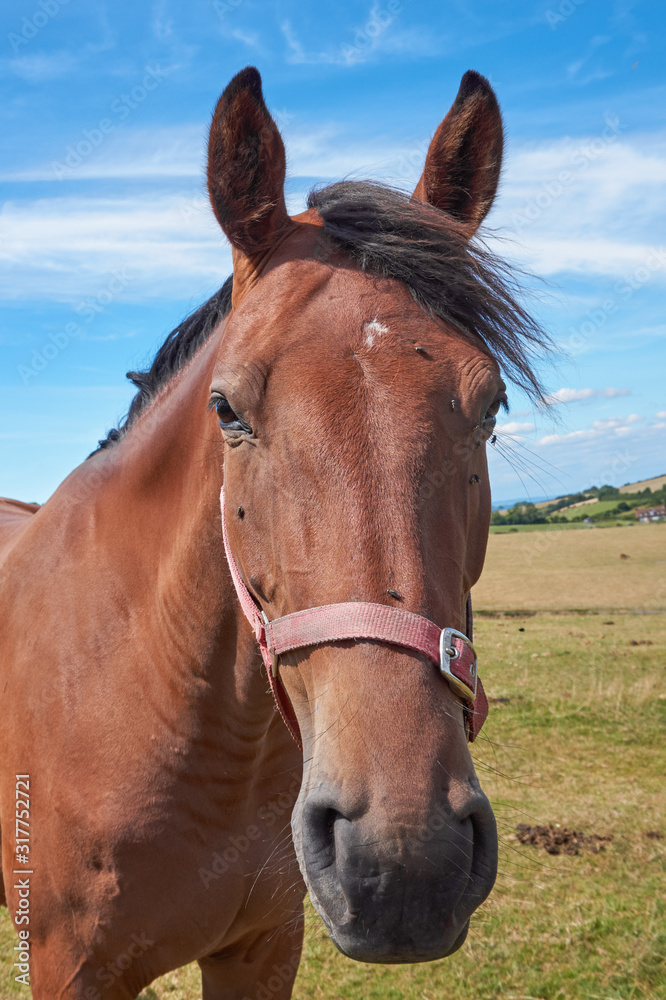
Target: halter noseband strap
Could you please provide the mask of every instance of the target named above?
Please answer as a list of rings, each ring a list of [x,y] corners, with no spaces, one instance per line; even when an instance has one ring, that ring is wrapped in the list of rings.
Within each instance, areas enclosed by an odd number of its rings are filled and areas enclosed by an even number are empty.
[[[258,609],[239,573],[230,548],[224,514],[224,489],[221,493],[222,528],[225,552],[238,598],[258,642],[276,704],[287,727],[298,745],[302,747],[299,728],[294,711],[278,675],[278,661],[280,655],[293,649],[350,639],[381,641],[413,650],[426,656],[436,664],[454,692],[464,702],[468,741],[474,741],[488,714],[488,702],[477,672],[476,654],[471,641],[472,623],[471,599],[467,604],[467,628],[470,638],[453,628],[441,629],[428,619],[408,611],[374,603],[354,602],[321,606],[300,611],[269,621],[264,612]]]

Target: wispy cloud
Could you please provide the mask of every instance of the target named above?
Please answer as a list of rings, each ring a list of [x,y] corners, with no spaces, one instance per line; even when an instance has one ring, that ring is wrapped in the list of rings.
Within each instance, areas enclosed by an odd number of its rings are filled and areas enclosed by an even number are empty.
[[[17,31],[9,32],[7,37],[16,58],[0,58],[0,75],[14,75],[33,85],[54,80],[76,71],[82,63],[114,48],[116,43],[116,34],[112,29],[103,5],[88,5],[99,37],[91,38],[89,34],[82,43],[69,49],[55,49],[47,52],[44,46],[48,45],[49,32],[41,33],[60,12],[62,6],[56,2],[49,6],[42,4],[36,6],[31,18],[24,16],[20,24],[16,24]],[[22,48],[32,43],[37,38],[41,50],[35,51]]]
[[[583,388],[579,389],[567,388],[562,388],[545,397],[543,401],[544,405],[551,406],[564,403],[568,403],[593,399],[611,399],[629,395],[630,391],[627,389],[609,387],[601,389]]]
[[[312,124],[283,111],[278,117],[287,150],[288,178],[293,181],[302,178],[328,180],[351,176],[376,178],[412,188],[420,176],[428,143],[428,136],[411,145],[397,142],[388,135],[377,133],[360,140],[349,136],[349,125],[334,121]],[[98,179],[199,178],[204,181],[207,122],[202,122],[189,125],[147,129],[119,127],[71,171],[71,179]],[[53,163],[61,163],[66,152],[63,146],[51,160],[0,173],[0,182],[21,182],[52,181],[58,177]]]
[[[131,288],[176,297],[186,291],[195,275],[198,288],[216,273],[223,277],[228,264],[218,227],[213,221],[204,194],[205,122],[159,129],[119,129],[76,169],[73,179],[192,179],[192,192],[125,199],[56,198],[6,203],[0,216],[3,239],[0,254],[9,267],[0,283],[0,294],[7,299],[27,295],[32,281],[39,296],[59,298],[85,289],[107,270],[132,259],[143,278]],[[624,139],[590,164],[556,206],[549,207],[521,237],[523,258],[531,268],[549,275],[564,272],[601,274],[624,278],[657,252],[641,237],[654,224],[642,202],[652,207],[652,220],[666,216],[666,137],[660,136],[647,151],[645,141],[632,145]],[[283,128],[288,152],[289,206],[294,213],[302,208],[304,192],[313,180],[323,182],[344,177],[376,177],[411,189],[421,170],[429,136],[409,146],[376,133],[353,141],[346,124],[331,122],[315,126],[288,115]],[[514,150],[493,222],[501,228],[519,207],[529,203],[549,175],[556,177],[571,148],[560,142]],[[26,181],[53,180],[51,165],[46,163],[4,175],[3,180]],[[657,258],[649,280],[666,281],[666,254],[663,250],[663,266]]]
[[[612,75],[612,71],[603,67],[601,61],[600,50],[613,41],[613,35],[597,35],[592,37],[589,42],[586,51],[577,59],[571,62],[567,67],[567,76],[570,81],[582,86],[595,80],[600,80]]]
[[[368,10],[364,20],[351,26],[340,38],[339,42],[324,49],[308,50],[297,36],[290,21],[286,18],[281,24],[281,30],[287,44],[287,62],[293,64],[306,64],[310,65],[325,64],[349,67],[375,60],[383,56],[399,56],[424,57],[438,55],[443,48],[436,32],[417,26],[406,26],[397,24],[403,9],[401,3],[392,1],[381,6],[377,1]]]
[[[534,431],[535,425],[529,422],[520,422],[514,421],[497,425],[496,431],[498,435],[507,438],[512,438],[519,441],[524,440],[524,436],[528,433]]]
[[[135,129],[123,128],[104,136],[98,148],[71,170],[71,179],[127,179],[203,177],[206,126],[202,123],[191,126],[176,126],[168,128]],[[0,182],[29,182],[58,180],[68,150],[64,147],[49,161],[0,174]]]
[[[627,136],[622,121],[611,117],[611,127],[602,121],[597,135],[514,148],[508,155],[500,197],[490,223],[506,232],[513,232],[521,248],[518,255],[541,274],[601,274],[621,278],[643,265],[655,246],[659,223],[666,226],[666,134]],[[664,280],[666,267],[655,268],[655,279]]]
[[[255,32],[249,32],[239,28],[234,28],[228,32],[228,37],[241,42],[250,48],[260,51],[262,50],[260,42],[259,35]]]
[[[41,52],[27,54],[8,60],[3,60],[5,68],[23,80],[31,84],[36,84],[60,78],[72,72],[77,68],[79,61],[70,51],[63,50],[49,53]]]
[[[544,436],[538,440],[539,445],[550,445],[595,440],[599,438],[611,436],[618,437],[625,437],[631,434],[635,425],[643,422],[644,418],[636,414],[632,414],[625,418],[608,418],[594,421],[590,427],[573,431],[563,434],[553,434]]]
[[[666,423],[666,411],[662,419],[646,419],[635,413],[628,416],[596,420],[584,427],[569,432],[536,436],[529,433],[529,445],[525,444],[520,435],[508,438],[508,447],[501,449],[489,449],[489,464],[494,493],[510,497],[523,496],[538,500],[553,494],[597,484],[619,485],[655,472],[654,460]]]
[[[169,15],[168,4],[168,0],[154,0],[152,11],[152,29],[157,39],[162,42],[170,40],[173,36],[174,32],[173,27],[173,19]]]
[[[287,19],[281,22],[280,29],[287,44],[287,62],[293,64],[307,64],[314,65],[322,63],[334,63],[339,60],[339,57],[333,56],[327,52],[306,52],[302,44],[295,34],[290,21]]]
[[[195,214],[187,215],[187,199],[178,195],[138,196],[121,199],[87,199],[74,197],[5,204],[0,219],[0,225],[5,235],[0,247],[0,259],[3,265],[0,281],[0,298],[11,301],[25,298],[71,302],[79,301],[83,295],[96,295],[104,278],[119,269],[126,269],[133,279],[118,298],[135,301],[158,296],[174,299],[205,295],[220,285],[231,269],[231,257],[221,232],[205,202]]]

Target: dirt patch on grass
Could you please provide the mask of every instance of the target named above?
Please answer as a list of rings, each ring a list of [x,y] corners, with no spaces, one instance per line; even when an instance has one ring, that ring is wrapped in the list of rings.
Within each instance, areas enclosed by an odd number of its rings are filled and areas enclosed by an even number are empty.
[[[520,843],[533,845],[542,848],[551,855],[578,855],[584,850],[596,853],[605,849],[605,845],[613,840],[611,835],[585,834],[566,827],[556,826],[550,824],[546,826],[530,826],[526,824],[519,824],[516,828],[516,834]]]

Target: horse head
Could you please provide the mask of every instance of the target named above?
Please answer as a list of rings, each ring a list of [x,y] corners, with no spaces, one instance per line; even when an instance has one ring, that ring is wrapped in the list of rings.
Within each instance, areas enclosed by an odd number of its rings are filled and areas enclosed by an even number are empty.
[[[217,352],[210,395],[225,443],[224,488],[228,543],[242,582],[267,621],[309,608],[360,601],[398,608],[466,633],[468,596],[483,567],[491,506],[485,447],[507,395],[497,358],[524,383],[535,385],[531,370],[522,364],[520,336],[537,339],[531,322],[513,298],[494,258],[472,239],[496,196],[502,152],[502,119],[493,91],[480,75],[466,73],[454,104],[432,138],[421,179],[411,197],[378,185],[350,181],[313,193],[306,211],[292,219],[284,206],[285,149],[264,101],[258,71],[247,68],[230,83],[215,111],[209,141],[208,184],[214,212],[233,249],[233,306]],[[280,679],[303,738],[304,777],[291,822],[298,860],[314,904],[339,949],[365,962],[412,962],[441,958],[461,947],[471,915],[491,890],[496,875],[497,837],[493,812],[476,776],[468,745],[469,709],[431,661],[411,648],[371,639],[342,639],[285,652],[279,660]]]

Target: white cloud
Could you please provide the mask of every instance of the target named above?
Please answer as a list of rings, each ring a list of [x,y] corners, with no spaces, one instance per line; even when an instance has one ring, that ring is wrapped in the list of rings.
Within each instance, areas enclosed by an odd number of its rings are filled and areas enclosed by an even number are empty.
[[[225,274],[230,262],[206,202],[204,184],[205,122],[160,130],[119,128],[72,171],[72,180],[96,178],[192,178],[190,194],[113,200],[60,197],[5,205],[0,218],[3,235],[0,256],[9,266],[0,282],[0,296],[23,297],[32,281],[37,296],[58,298],[94,292],[99,276],[126,263],[141,276],[131,294],[180,296],[196,276],[197,288]],[[666,208],[666,137],[657,136],[651,148],[637,140],[632,147],[619,129],[617,142],[587,149],[584,139],[573,145],[569,140],[516,150],[506,167],[499,210],[492,223],[511,223],[512,213],[535,201],[540,190],[567,165],[574,179],[551,199],[519,237],[525,243],[529,266],[543,273],[572,270],[628,275],[628,268],[644,268],[650,280],[666,278],[666,253],[637,238],[636,219],[649,223],[654,234],[653,211]],[[378,134],[353,141],[344,123],[321,123],[315,128],[284,111],[284,130],[288,156],[289,210],[300,211],[309,181],[372,176],[411,189],[421,172],[429,137],[405,145]],[[587,390],[562,389],[552,395],[551,404],[628,394],[624,389]],[[53,166],[48,162],[1,178],[27,181],[53,179]],[[572,150],[584,157],[585,170],[570,163]]]
[[[538,442],[539,445],[548,445],[585,440],[592,436],[589,431],[582,430],[578,430],[561,435],[557,434],[547,435],[541,438]]]
[[[198,178],[204,189],[205,175],[207,124],[203,122],[167,128],[131,129],[123,126],[106,136],[102,144],[70,169],[65,161],[69,147],[86,138],[82,133],[74,135],[44,163],[0,173],[0,181],[22,182],[53,181],[65,170],[65,180],[101,179]],[[366,140],[355,140],[346,136],[346,125],[336,122],[320,123],[316,125],[294,121],[295,116],[284,110],[276,115],[285,141],[288,165],[287,179],[293,181],[301,178],[331,180],[346,177],[373,178],[413,188],[422,170],[428,145],[427,139],[412,145],[398,143],[386,136],[376,135]]]
[[[598,67],[589,71],[584,78],[579,76],[581,69],[588,64],[589,61],[593,59],[598,49],[611,41],[613,36],[609,35],[603,36],[593,36],[589,41],[586,52],[578,59],[571,63],[567,68],[567,75],[570,80],[573,80],[580,85],[584,85],[592,80],[601,79],[613,74]]]
[[[370,61],[381,55],[387,56],[406,55],[425,57],[441,53],[442,44],[432,31],[425,31],[417,27],[396,29],[395,23],[401,11],[399,7],[393,14],[376,1],[366,14],[364,21],[351,27],[336,45],[323,50],[307,51],[297,36],[289,20],[284,20],[280,27],[288,47],[287,62],[294,64],[331,64],[345,66],[352,66]]]
[[[531,496],[533,500],[545,499],[550,496],[581,490],[594,484],[599,485],[606,483],[619,486],[627,482],[650,478],[662,470],[658,465],[655,469],[655,455],[666,423],[660,425],[634,424],[630,434],[589,434],[587,429],[568,436],[558,436],[551,445],[541,446],[539,442],[529,444],[528,448],[519,442],[509,449],[489,449],[488,456],[494,495],[514,498]]]
[[[545,397],[543,401],[544,405],[551,406],[563,403],[567,403],[586,400],[594,398],[602,399],[605,398],[609,399],[621,397],[629,395],[630,391],[627,389],[608,387],[606,388],[597,390],[590,388],[575,389],[571,388],[562,388]]]
[[[409,189],[415,185],[423,168],[427,146],[425,140],[422,148],[399,144],[383,136],[376,136],[370,141],[353,141],[345,138],[343,127],[332,123],[315,128],[284,128],[284,134],[288,160],[288,176],[292,178],[319,178],[329,180],[352,177],[386,180],[403,185]]]
[[[99,145],[86,156],[68,160],[68,150],[80,141],[86,141],[84,133],[72,135],[71,140],[55,151],[49,161],[16,171],[0,173],[0,181],[16,181],[21,182],[115,178],[122,179],[197,177],[204,179],[206,125],[202,124],[151,129],[128,129],[117,125],[117,131],[106,134]]]
[[[260,50],[259,38],[256,33],[245,32],[240,29],[232,29],[229,33],[233,39],[240,41],[249,47]]]
[[[205,124],[194,125],[156,129],[123,129],[111,134],[71,171],[71,182],[86,179],[141,179],[192,178],[192,185],[186,193],[149,193],[124,198],[63,196],[7,201],[0,209],[0,260],[5,264],[0,280],[1,299],[35,298],[70,301],[99,292],[114,269],[127,268],[133,277],[122,297],[133,300],[160,295],[171,298],[198,297],[214,288],[230,271],[231,259],[205,193]],[[395,178],[395,174],[419,173],[424,152],[380,139],[364,142],[344,142],[343,127],[332,122],[313,129],[301,122],[294,123],[286,111],[284,128],[289,160],[288,206],[293,213],[303,210],[305,193],[312,180],[325,181],[350,175]],[[28,182],[54,178],[52,165],[48,163],[0,178]]]
[[[610,127],[602,121],[599,136],[517,148],[507,157],[499,202],[491,217],[491,225],[507,232],[515,231],[521,249],[500,243],[497,250],[517,256],[533,270],[546,276],[570,271],[577,274],[601,274],[627,280],[635,273],[638,285],[666,279],[666,249],[654,245],[656,218],[666,217],[666,136],[626,140],[621,122]],[[300,178],[331,179],[372,176],[411,189],[420,175],[428,145],[427,134],[410,144],[398,143],[387,135],[375,134],[353,139],[345,123],[327,122],[313,126],[287,114],[284,130],[288,159],[288,176],[292,182]],[[204,177],[206,122],[163,129],[119,128],[67,175],[68,179]],[[63,161],[68,142],[48,162],[1,175],[3,180],[54,180],[54,160]],[[74,146],[84,136],[72,135],[68,140]],[[569,181],[559,180],[565,170]],[[601,137],[608,128],[610,139]],[[292,37],[296,50],[300,43]]]
[[[643,418],[637,414],[632,414],[625,418],[608,418],[594,421],[590,428],[577,430],[563,434],[555,434],[547,435],[539,439],[538,444],[544,446],[595,440],[600,438],[617,437],[625,437],[632,433],[636,424],[643,423]]]
[[[655,417],[659,420],[666,420],[666,411],[658,411],[655,415]]]
[[[527,422],[522,423],[514,421],[497,425],[497,434],[505,438],[508,437],[514,438],[517,440],[522,440],[524,434],[534,430],[534,424]]]
[[[649,135],[627,135],[627,123],[609,115],[600,121],[598,133],[574,139],[568,138],[510,149],[504,166],[501,196],[490,223],[514,235],[521,246],[519,256],[540,274],[549,275],[564,272],[579,274],[601,274],[627,279],[637,268],[650,267],[650,279],[666,280],[666,257],[661,246],[655,246],[656,234],[661,231],[655,221],[666,217],[666,134],[657,132]],[[662,249],[662,257],[656,261],[650,256],[655,250]]]
[[[618,486],[628,482],[649,478],[662,471],[659,467],[655,468],[655,455],[661,454],[659,447],[666,420],[655,423],[635,413],[626,418],[609,418],[566,433],[546,435],[526,445],[517,438],[509,438],[506,448],[489,448],[488,456],[494,493],[509,497],[531,497],[536,500],[605,483]]]
[[[583,389],[562,388],[544,398],[543,403],[546,405],[555,405],[561,403],[566,403],[574,401],[579,401],[591,398],[595,395],[595,391],[589,388]]]
[[[36,84],[46,81],[56,79],[69,73],[77,67],[78,61],[70,52],[64,50],[48,54],[42,53],[28,54],[9,60],[8,67],[17,76],[29,83]]]
[[[641,285],[639,276],[643,270],[649,269],[648,278],[666,281],[666,251],[663,246],[656,247],[648,242],[633,242],[601,237],[594,239],[579,238],[575,236],[561,238],[531,238],[526,244],[530,269],[546,277],[565,272],[582,276],[592,274],[603,275],[614,278],[628,280],[634,275]],[[601,224],[600,231],[611,228]]]
[[[332,54],[324,51],[315,53],[313,52],[307,53],[302,44],[295,34],[289,20],[284,20],[280,26],[283,35],[287,43],[289,53],[287,57],[287,62],[294,64],[310,64],[331,63],[342,62],[341,53]]]
[[[160,42],[168,41],[173,35],[173,19],[168,15],[167,0],[157,0],[153,5],[153,18],[152,26],[154,34]]]
[[[610,387],[599,390],[597,394],[599,398],[618,398],[630,395],[630,390],[618,388]]]
[[[640,288],[648,281],[666,282],[666,248],[654,244],[658,218],[666,218],[666,132],[647,137],[625,135],[625,123],[612,117],[600,121],[599,134],[509,149],[497,206],[491,216],[491,225],[516,236],[521,248],[498,245],[501,254],[511,253],[543,276],[571,272],[581,275],[600,274],[626,280],[635,273]],[[348,124],[331,122],[312,125],[284,112],[289,180],[372,176],[411,189],[423,167],[429,136],[424,135],[409,145],[377,133],[356,139],[350,136]],[[68,175],[68,180],[114,178],[204,178],[206,122],[161,129],[140,129],[121,124]],[[85,137],[81,133],[67,136],[48,161],[1,174],[1,180],[32,181],[54,180],[54,161],[63,161],[69,144],[74,146]],[[339,52],[307,56],[287,21],[282,28],[296,59],[328,61],[341,57]],[[393,33],[390,24],[381,37],[388,46]],[[155,9],[159,13],[165,9],[159,3]]]
[[[0,297],[7,300],[24,298],[57,300],[75,303],[106,288],[115,270],[123,272],[127,279],[118,299],[134,301],[157,296],[169,298],[200,298],[220,285],[231,269],[231,255],[207,201],[194,191],[190,196],[138,196],[121,199],[88,199],[72,197],[5,204],[0,215],[2,271],[0,275]]]

